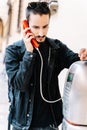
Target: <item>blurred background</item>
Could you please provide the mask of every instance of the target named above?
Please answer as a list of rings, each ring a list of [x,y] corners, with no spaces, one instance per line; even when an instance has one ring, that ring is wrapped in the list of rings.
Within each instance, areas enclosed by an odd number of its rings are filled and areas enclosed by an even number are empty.
[[[25,17],[25,9],[29,1],[46,1],[50,3],[50,7],[52,14],[48,35],[49,37],[56,38],[60,40],[75,52],[79,52],[80,48],[86,47],[87,49],[87,0],[0,0],[0,130],[7,130],[7,126],[8,110],[8,104],[9,106],[8,99],[8,93],[7,78],[5,70],[4,59],[5,49],[9,44],[13,44],[13,42],[19,40],[21,37],[22,39],[21,30],[21,22]],[[67,71],[65,68],[60,74],[59,76],[59,80],[61,95],[63,95],[63,89],[66,75]]]

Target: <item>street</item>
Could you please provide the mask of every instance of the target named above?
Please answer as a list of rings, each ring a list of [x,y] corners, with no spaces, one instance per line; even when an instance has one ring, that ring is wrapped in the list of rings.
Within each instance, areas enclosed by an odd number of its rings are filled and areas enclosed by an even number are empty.
[[[5,66],[3,62],[3,55],[4,54],[0,53],[0,130],[7,130],[8,126],[7,127],[8,121],[8,104],[9,106],[8,101],[8,89],[7,82],[7,78],[5,70]]]

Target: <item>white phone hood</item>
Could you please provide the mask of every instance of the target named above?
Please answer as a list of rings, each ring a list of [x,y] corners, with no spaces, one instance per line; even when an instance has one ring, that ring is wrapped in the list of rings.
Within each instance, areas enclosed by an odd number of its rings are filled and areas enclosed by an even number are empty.
[[[62,129],[65,130],[87,130],[87,61],[76,61],[78,62],[73,63],[70,67],[68,71],[64,87],[63,100],[63,117],[64,115]]]

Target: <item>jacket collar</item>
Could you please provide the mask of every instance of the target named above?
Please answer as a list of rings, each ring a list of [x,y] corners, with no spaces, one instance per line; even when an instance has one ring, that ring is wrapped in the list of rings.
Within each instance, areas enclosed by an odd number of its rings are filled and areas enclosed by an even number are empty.
[[[53,49],[57,49],[60,48],[59,45],[60,41],[56,39],[53,39],[46,37],[46,39],[49,44]]]
[[[60,41],[59,40],[46,37],[46,40],[48,43],[52,48],[53,49],[55,50],[60,48],[59,45]],[[20,48],[21,47],[22,54],[24,52],[25,52],[26,49],[25,46],[23,39],[19,41],[18,44],[15,45]]]

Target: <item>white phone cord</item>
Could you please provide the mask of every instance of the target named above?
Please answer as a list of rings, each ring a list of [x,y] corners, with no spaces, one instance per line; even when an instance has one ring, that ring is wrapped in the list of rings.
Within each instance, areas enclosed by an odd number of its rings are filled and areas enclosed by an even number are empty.
[[[35,49],[38,51],[38,52],[40,56],[41,61],[41,65],[40,76],[40,93],[43,100],[48,103],[55,103],[61,100],[63,98],[60,98],[56,100],[49,100],[45,99],[44,95],[43,97],[42,86],[42,76],[43,64],[43,59],[41,54],[38,48]]]

